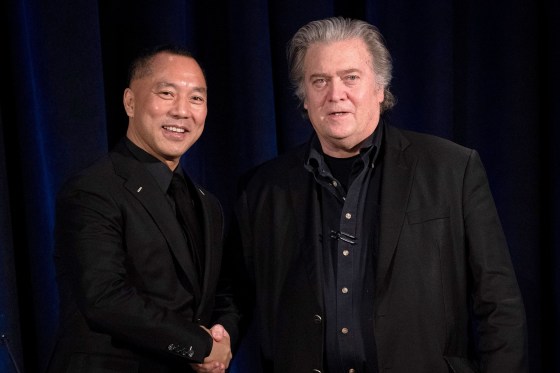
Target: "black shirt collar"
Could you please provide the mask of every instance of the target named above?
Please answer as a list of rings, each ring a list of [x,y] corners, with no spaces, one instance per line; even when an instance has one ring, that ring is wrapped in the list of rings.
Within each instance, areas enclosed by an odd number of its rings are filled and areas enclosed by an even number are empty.
[[[170,170],[168,166],[141,148],[136,145],[129,139],[125,137],[125,143],[127,147],[136,159],[143,164],[154,178],[161,189],[166,194],[173,176],[173,171]],[[184,176],[180,163],[174,171],[181,175]]]
[[[382,140],[385,124],[382,118],[374,131],[362,144],[360,151],[361,158],[364,164],[373,167],[377,160],[382,142]],[[310,141],[305,166],[310,171],[318,170],[320,174],[324,174],[325,166],[324,153],[316,133],[314,133]]]

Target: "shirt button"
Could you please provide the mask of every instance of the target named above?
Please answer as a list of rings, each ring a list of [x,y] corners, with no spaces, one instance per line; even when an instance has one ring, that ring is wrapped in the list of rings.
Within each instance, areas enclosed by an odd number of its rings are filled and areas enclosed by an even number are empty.
[[[349,288],[343,287],[341,290],[343,294],[344,294],[348,293],[348,289]]]
[[[346,213],[345,216],[346,219],[348,220],[352,218],[352,214],[350,213]]]
[[[345,327],[341,329],[342,334],[348,334],[349,331],[348,328]]]
[[[337,181],[332,181],[332,185],[335,187],[339,186],[338,185]]]
[[[343,250],[343,252],[342,252],[344,256],[348,256],[349,254],[349,250],[345,250],[347,249]]]

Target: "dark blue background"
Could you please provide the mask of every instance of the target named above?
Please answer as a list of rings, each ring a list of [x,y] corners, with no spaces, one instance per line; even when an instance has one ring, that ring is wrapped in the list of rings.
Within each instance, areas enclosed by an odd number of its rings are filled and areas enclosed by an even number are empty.
[[[308,138],[311,127],[301,116],[288,82],[285,54],[286,43],[297,29],[311,20],[337,15],[361,18],[379,26],[394,58],[393,90],[399,102],[390,117],[397,126],[439,135],[478,150],[483,158],[511,251],[528,316],[531,372],[560,372],[560,329],[558,320],[560,301],[559,189],[560,59],[559,2],[554,0],[470,1],[343,0],[119,1],[3,0],[0,11],[0,126],[0,332],[9,339],[0,341],[0,372],[16,372],[9,352],[26,373],[43,369],[53,341],[58,314],[56,282],[52,259],[54,200],[58,187],[72,173],[107,151],[125,132],[127,121],[121,104],[129,59],[143,46],[169,42],[186,44],[196,55],[208,74],[209,110],[204,136],[184,158],[192,175],[220,198],[229,214],[237,179],[243,171],[301,142]],[[249,339],[234,362],[233,372],[252,372],[252,351]]]

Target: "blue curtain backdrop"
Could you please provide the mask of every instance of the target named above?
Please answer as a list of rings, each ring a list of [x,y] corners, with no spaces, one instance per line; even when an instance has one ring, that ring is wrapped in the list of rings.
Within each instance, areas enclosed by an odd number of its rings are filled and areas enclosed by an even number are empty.
[[[557,0],[457,1],[355,0],[107,1],[3,0],[0,10],[0,39],[3,51],[0,60],[0,332],[0,372],[13,373],[16,362],[22,372],[40,372],[45,366],[57,326],[58,298],[52,258],[54,199],[59,186],[72,173],[107,151],[125,132],[127,122],[121,102],[129,59],[143,46],[169,42],[186,44],[198,57],[208,76],[209,112],[204,136],[184,157],[192,176],[216,194],[229,214],[238,176],[249,168],[307,139],[312,128],[301,116],[288,82],[284,45],[300,26],[315,19],[338,15],[365,19],[380,27],[395,61],[393,88],[399,102],[390,117],[397,126],[439,135],[478,150],[485,164],[510,247],[528,316],[531,372],[560,372],[560,236],[560,166],[560,91],[560,6]],[[231,372],[256,372],[254,347],[249,335],[235,360]]]

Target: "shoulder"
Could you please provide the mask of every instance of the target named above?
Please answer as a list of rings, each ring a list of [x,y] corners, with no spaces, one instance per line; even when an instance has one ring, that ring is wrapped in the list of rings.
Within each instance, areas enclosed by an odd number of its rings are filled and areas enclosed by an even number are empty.
[[[240,178],[240,189],[244,189],[250,185],[256,186],[266,183],[267,185],[282,184],[286,182],[291,174],[299,171],[297,170],[305,171],[304,166],[307,144],[302,144],[285,152],[275,158],[271,159],[260,164],[251,169]]]
[[[93,163],[73,174],[65,181],[61,190],[64,191],[73,188],[89,186],[105,185],[99,181],[107,179],[107,175],[111,173],[113,169],[112,162],[108,154],[107,154],[97,159],[94,163]]]
[[[386,145],[390,148],[401,150],[408,154],[437,163],[457,164],[457,162],[465,162],[477,152],[474,149],[466,147],[448,139],[434,135],[414,131],[399,129],[395,127],[388,126],[386,141]]]
[[[59,197],[67,195],[77,191],[82,191],[100,194],[105,194],[116,193],[118,186],[122,186],[124,182],[122,174],[124,169],[128,173],[134,173],[139,164],[132,156],[122,151],[122,147],[117,146],[116,148],[98,158],[92,163],[79,171],[72,174],[64,183],[59,191]]]

